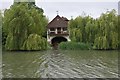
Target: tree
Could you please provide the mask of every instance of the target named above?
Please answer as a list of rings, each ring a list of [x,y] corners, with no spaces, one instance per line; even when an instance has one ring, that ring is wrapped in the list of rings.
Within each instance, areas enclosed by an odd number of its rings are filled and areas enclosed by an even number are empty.
[[[2,35],[2,33],[1,33],[2,31],[2,22],[3,16],[2,15],[2,11],[0,9],[0,38],[2,38],[1,34]],[[0,41],[1,43],[1,39]]]
[[[98,21],[99,21],[99,25],[100,25],[98,28],[99,31],[98,31],[96,35],[98,35],[95,37],[95,41],[94,46],[96,46],[97,49],[117,49],[118,47],[118,30],[117,25],[118,27],[117,23],[118,24],[116,12],[115,10],[111,10],[113,11],[108,11],[104,14],[102,14]],[[97,39],[101,38],[100,40],[103,41],[103,44],[99,43],[99,39],[97,43]],[[98,46],[101,45],[101,47]]]
[[[119,30],[118,32],[119,28],[118,26],[119,22],[118,24],[119,19],[118,21],[119,17],[117,15],[115,10],[113,9],[112,11],[108,11],[105,13],[101,14],[101,16],[99,18],[95,19],[91,18],[93,17],[87,16],[83,16],[85,17],[79,16],[74,19],[71,19],[69,23],[70,37],[72,41],[77,42],[81,42],[88,43],[92,44],[94,49],[118,49],[118,46],[120,46],[120,38],[118,34],[119,34]]]
[[[16,3],[12,5],[10,9],[5,12],[4,25],[4,29],[3,29],[6,33],[7,34],[7,38],[5,46],[7,50],[21,50],[21,47],[23,51],[23,48],[22,48],[25,42],[29,37],[31,34],[35,34],[41,36],[41,37],[45,36],[45,32],[46,30],[45,26],[46,26],[48,22],[46,18],[43,14],[43,12],[41,12],[37,9],[35,8],[37,7],[31,7],[30,9],[29,3],[24,2],[17,4]]]
[[[118,42],[119,40],[118,45],[118,49],[120,49],[120,25],[119,27],[120,23],[120,15],[118,15],[118,31],[117,29],[118,33]]]
[[[45,50],[47,47],[47,43],[46,38],[44,38],[40,36],[37,34],[30,34],[30,35],[27,40],[26,39],[21,49],[22,50]],[[42,46],[41,47],[41,45],[42,45]]]

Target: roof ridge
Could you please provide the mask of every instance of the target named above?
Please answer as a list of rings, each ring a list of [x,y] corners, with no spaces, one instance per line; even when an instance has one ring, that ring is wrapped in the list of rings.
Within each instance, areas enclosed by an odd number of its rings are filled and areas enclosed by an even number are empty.
[[[47,26],[48,27],[67,27],[68,25],[67,21],[68,23],[69,20],[68,19],[64,17],[61,17],[58,15],[50,22],[49,23]]]

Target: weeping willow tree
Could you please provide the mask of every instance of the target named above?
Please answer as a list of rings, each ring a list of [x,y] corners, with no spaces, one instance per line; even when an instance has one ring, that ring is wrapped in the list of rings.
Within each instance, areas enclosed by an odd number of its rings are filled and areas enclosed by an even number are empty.
[[[115,10],[111,10],[113,11],[108,11],[104,14],[102,14],[98,21],[99,21],[98,31],[96,35],[95,40],[94,47],[98,49],[117,49],[118,47],[118,42],[119,44],[118,37],[118,17]]]
[[[120,0],[118,3],[118,36],[119,44],[118,47],[120,51],[120,25],[119,27],[120,23]]]
[[[26,39],[21,49],[26,50],[45,50],[47,47],[47,43],[46,38],[44,38],[40,36],[37,34],[30,34],[27,40]],[[42,46],[41,47],[41,45],[42,45]]]
[[[118,16],[118,39],[119,43],[118,47],[120,50],[120,25],[119,27],[120,23],[120,13]]]
[[[100,16],[99,18],[95,19],[91,18],[93,17],[87,16],[79,16],[74,19],[71,19],[69,23],[70,37],[73,42],[81,42],[88,43],[92,44],[94,49],[118,49],[120,39],[119,41],[118,37],[119,39],[118,31],[119,33],[118,29],[119,31],[118,26],[118,15],[117,15],[115,10],[113,9],[112,11],[108,11]]]
[[[2,22],[3,16],[2,15],[2,11],[0,9],[0,46],[1,44],[2,35],[1,37],[2,34]]]
[[[92,29],[90,28],[94,27],[91,22],[94,20],[89,16],[87,16],[81,17],[83,16],[79,16],[77,17],[73,20],[72,18],[69,23],[70,37],[72,41],[80,42],[84,42],[85,43],[89,41],[87,39],[89,35],[92,35]]]
[[[2,26],[2,20],[3,16],[2,15],[2,11],[0,9],[0,29]]]
[[[18,4],[22,2],[26,2],[30,4],[28,5],[35,5],[35,0],[13,0],[15,1],[13,2]]]
[[[21,3],[12,5],[10,9],[6,10],[5,13],[3,28],[5,29],[2,29],[6,32],[7,36],[6,42],[5,46],[6,50],[27,50],[25,49],[29,50],[25,47],[22,46],[25,45],[26,40],[28,40],[34,38],[31,44],[33,44],[33,42],[36,46],[37,44],[35,39],[38,39],[33,37],[37,35],[40,36],[41,36],[40,38],[44,40],[46,39],[42,38],[43,36],[44,38],[46,30],[45,26],[47,25],[48,21],[44,15],[43,16],[43,11],[40,12],[38,8],[37,10],[36,7],[31,7],[30,8],[29,3],[23,2]],[[39,45],[39,47],[43,47],[43,46],[45,47],[46,45],[41,45],[43,44]],[[32,46],[33,47],[32,50],[36,49],[36,47]],[[32,37],[29,36],[32,34],[37,34],[35,35],[32,35]],[[39,39],[40,40],[36,40],[39,42],[43,41]],[[47,42],[45,41],[44,41],[45,43]],[[30,45],[30,42],[29,43]]]

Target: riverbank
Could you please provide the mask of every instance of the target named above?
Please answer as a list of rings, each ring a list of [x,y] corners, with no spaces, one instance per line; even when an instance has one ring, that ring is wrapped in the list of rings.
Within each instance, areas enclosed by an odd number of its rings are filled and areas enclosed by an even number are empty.
[[[101,51],[99,50],[103,51],[114,50],[118,50],[120,49],[116,49],[110,48],[106,49],[100,48],[101,49],[96,48],[93,44],[89,43],[75,42],[61,42],[58,46],[59,49],[64,50],[97,50]]]
[[[87,43],[73,42],[63,42],[59,44],[59,49],[66,50],[91,50],[92,49],[92,45]]]

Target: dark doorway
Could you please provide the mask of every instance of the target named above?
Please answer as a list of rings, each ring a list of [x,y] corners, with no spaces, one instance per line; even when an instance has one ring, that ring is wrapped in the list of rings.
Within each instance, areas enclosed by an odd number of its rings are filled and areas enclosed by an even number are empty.
[[[58,44],[62,42],[66,42],[68,40],[66,38],[62,37],[56,37],[54,38],[53,38],[51,42],[54,49],[58,49]]]

